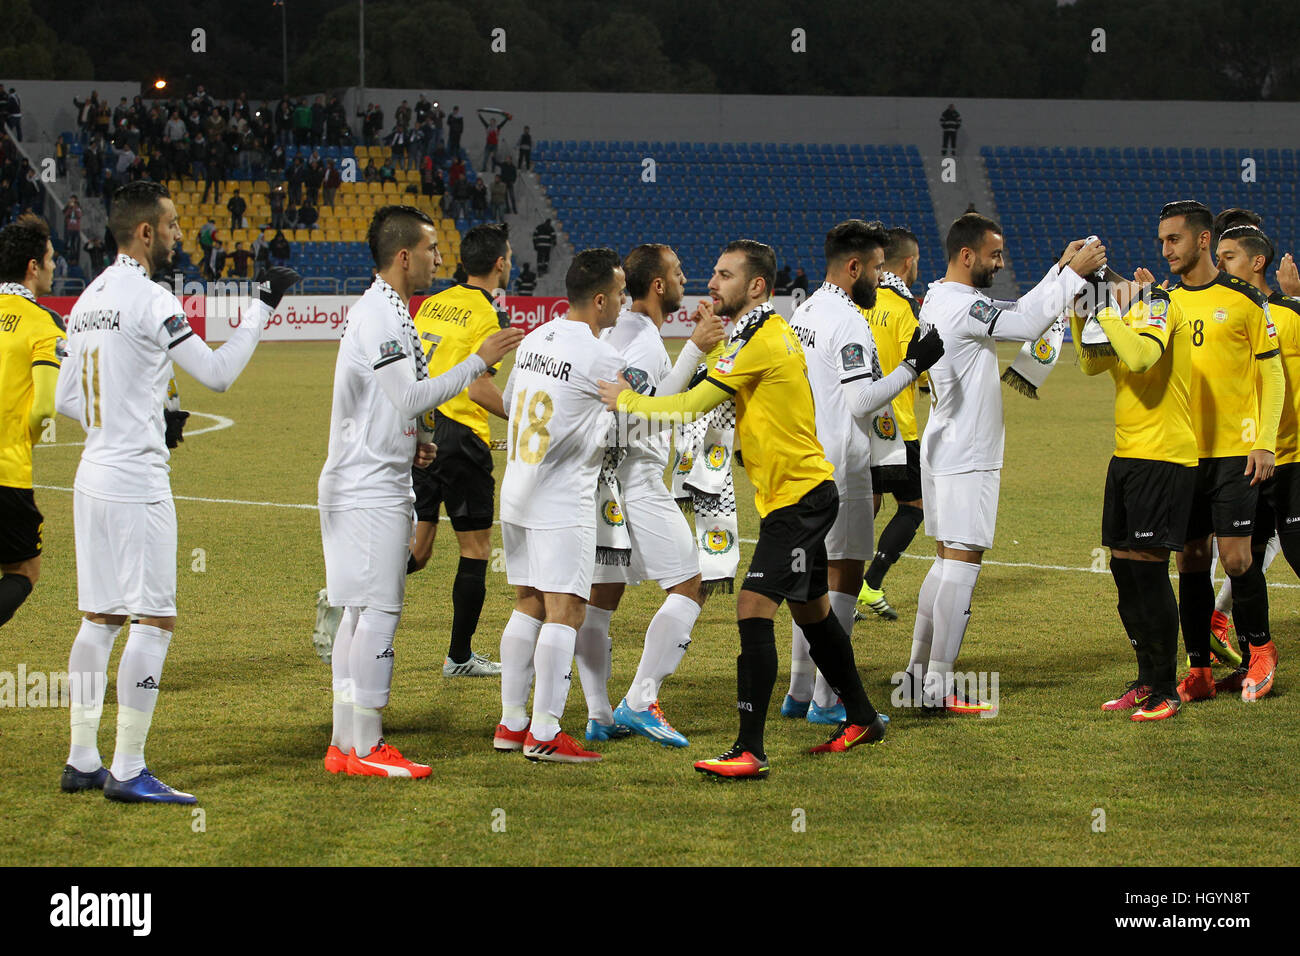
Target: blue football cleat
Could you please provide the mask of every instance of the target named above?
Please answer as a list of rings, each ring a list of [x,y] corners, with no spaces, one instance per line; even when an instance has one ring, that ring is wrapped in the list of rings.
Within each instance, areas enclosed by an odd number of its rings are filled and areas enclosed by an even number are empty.
[[[847,720],[845,709],[841,701],[828,708],[820,708],[814,701],[810,703],[806,718],[809,722],[822,724],[837,725]]]
[[[190,794],[173,789],[158,779],[146,768],[138,776],[126,781],[119,781],[110,773],[104,785],[104,794],[107,799],[131,803],[162,803],[197,804],[197,798]]]
[[[809,709],[810,701],[800,701],[787,694],[781,708],[780,712],[781,716],[789,718],[800,719],[804,718],[807,714]]]
[[[634,733],[644,736],[665,746],[680,747],[687,747],[689,743],[688,739],[669,724],[656,700],[646,711],[635,711],[630,708],[625,697],[614,711],[615,722],[628,728]]]
[[[96,770],[89,772],[81,772],[71,765],[65,765],[61,777],[60,788],[63,792],[72,793],[88,790],[100,790],[104,789],[108,774],[108,769],[102,766]]]
[[[593,719],[588,721],[585,734],[586,741],[603,741],[626,738],[632,734],[630,729],[617,723],[603,724]]]

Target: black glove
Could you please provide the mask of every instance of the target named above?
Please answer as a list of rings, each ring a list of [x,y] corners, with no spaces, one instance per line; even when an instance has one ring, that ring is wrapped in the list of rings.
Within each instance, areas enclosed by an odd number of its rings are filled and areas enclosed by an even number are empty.
[[[944,353],[944,346],[936,328],[932,326],[926,334],[922,336],[919,328],[915,331],[909,343],[904,360],[914,369],[918,376],[933,366]]]
[[[301,280],[301,276],[290,267],[275,266],[263,270],[257,277],[255,281],[259,284],[259,295],[262,301],[273,310],[278,307],[285,293],[294,285]]]
[[[182,432],[190,413],[185,411],[173,411],[169,409],[164,409],[165,429],[165,440],[168,448],[175,448],[184,440]]]

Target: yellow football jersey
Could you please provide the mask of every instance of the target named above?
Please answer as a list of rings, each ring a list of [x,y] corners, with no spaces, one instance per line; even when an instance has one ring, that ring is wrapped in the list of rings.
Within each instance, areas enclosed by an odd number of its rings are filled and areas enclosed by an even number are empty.
[[[834,472],[817,437],[814,402],[804,352],[798,339],[784,318],[774,312],[768,314],[751,336],[729,345],[711,365],[706,380],[733,395],[736,403],[737,437],[746,471],[755,487],[755,502],[760,518],[781,507],[791,506],[819,484],[832,478]]]
[[[889,286],[881,285],[878,290],[876,304],[872,309],[862,310],[870,325],[883,375],[888,375],[902,362],[911,339],[918,326],[917,317],[919,306],[914,299],[908,298]],[[918,438],[915,408],[917,385],[915,381],[893,399],[892,408],[903,441],[912,441]]]
[[[59,368],[61,359],[63,332],[49,313],[32,299],[19,294],[0,294],[0,449],[0,485],[28,489],[32,487],[32,449],[29,422],[34,392],[32,369],[40,364]]]
[[[414,318],[415,327],[424,345],[430,378],[437,376],[463,361],[480,348],[484,340],[502,327],[502,318],[496,309],[491,296],[483,289],[461,284],[424,299]],[[470,398],[467,389],[438,407],[437,412],[470,428],[485,444],[490,445],[489,412]],[[424,423],[432,429],[434,416],[429,412]]]
[[[1180,308],[1163,290],[1153,289],[1149,304],[1138,300],[1121,320],[1136,332],[1159,342],[1164,352],[1154,366],[1142,373],[1133,372],[1116,359],[1109,369],[1116,386],[1115,412],[1116,436],[1115,456],[1169,462],[1195,467],[1198,460],[1198,447],[1192,424],[1189,403],[1191,376],[1192,327]]]
[[[1192,358],[1190,410],[1200,458],[1244,456],[1257,447],[1272,450],[1270,430],[1261,423],[1256,360],[1278,355],[1277,335],[1265,309],[1266,299],[1258,289],[1222,271],[1208,285],[1192,287],[1181,284],[1170,291],[1172,302],[1179,306],[1191,328]]]
[[[1286,388],[1275,450],[1275,463],[1279,465],[1300,462],[1300,409],[1297,405],[1300,400],[1300,300],[1275,291],[1268,299],[1271,319],[1276,330],[1286,381]]]

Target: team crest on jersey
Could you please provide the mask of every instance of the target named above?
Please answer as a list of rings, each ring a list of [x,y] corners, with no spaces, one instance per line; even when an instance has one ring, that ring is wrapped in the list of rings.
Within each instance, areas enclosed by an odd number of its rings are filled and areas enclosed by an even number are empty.
[[[1044,338],[1040,338],[1035,344],[1032,351],[1033,358],[1040,363],[1045,365],[1049,365],[1055,361],[1057,354],[1057,349]]]
[[[1227,319],[1228,313],[1226,309],[1221,307],[1215,309],[1213,313],[1213,317],[1216,322],[1222,323]]]
[[[1267,334],[1270,339],[1274,339],[1277,338],[1276,329],[1271,317],[1266,310],[1265,314],[1266,320],[1266,328]]]
[[[892,441],[897,437],[897,428],[896,423],[891,414],[886,412],[874,417],[872,421],[872,427],[877,436],[883,440]]]
[[[735,547],[735,536],[727,530],[714,528],[701,532],[701,539],[704,549],[714,555],[726,554]]]
[[[635,367],[629,366],[623,370],[623,375],[631,388],[638,393],[645,393],[648,385],[648,373]]]
[[[1149,314],[1150,318],[1159,318],[1166,315],[1168,303],[1164,299],[1154,298],[1150,303]]]
[[[66,338],[60,337],[55,340],[55,356],[61,361],[67,358],[68,353],[66,346]]]
[[[399,356],[403,354],[399,341],[395,340],[391,340],[381,344],[379,351],[379,358],[381,359]]]
[[[166,319],[164,325],[167,332],[171,335],[178,335],[189,329],[189,325],[185,314],[177,314]]]
[[[693,469],[693,456],[689,453],[683,453],[679,460],[677,468],[677,473],[682,474],[687,474]]]
[[[602,517],[606,524],[612,527],[621,526],[626,522],[617,501],[609,500],[604,503],[602,510]]]
[[[737,342],[719,359],[715,366],[715,371],[719,374],[727,374],[732,370],[736,356],[744,342]]]
[[[978,300],[970,306],[969,314],[977,320],[987,325],[992,323],[1001,311],[990,303],[982,300]]]
[[[864,346],[857,343],[851,343],[844,346],[841,350],[841,362],[844,371],[866,367],[866,358]]]
[[[435,427],[435,410],[430,409],[423,414],[420,419],[424,429],[432,431]]]
[[[705,462],[708,469],[714,471],[719,471],[726,465],[728,458],[728,453],[726,447],[719,443],[715,443],[708,449]]]

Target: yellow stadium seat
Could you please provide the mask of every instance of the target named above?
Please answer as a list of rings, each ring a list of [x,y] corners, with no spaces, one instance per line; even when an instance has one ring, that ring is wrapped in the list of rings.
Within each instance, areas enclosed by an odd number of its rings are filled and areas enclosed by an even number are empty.
[[[268,194],[270,191],[270,183],[266,179],[253,182],[251,191],[255,194]]]

